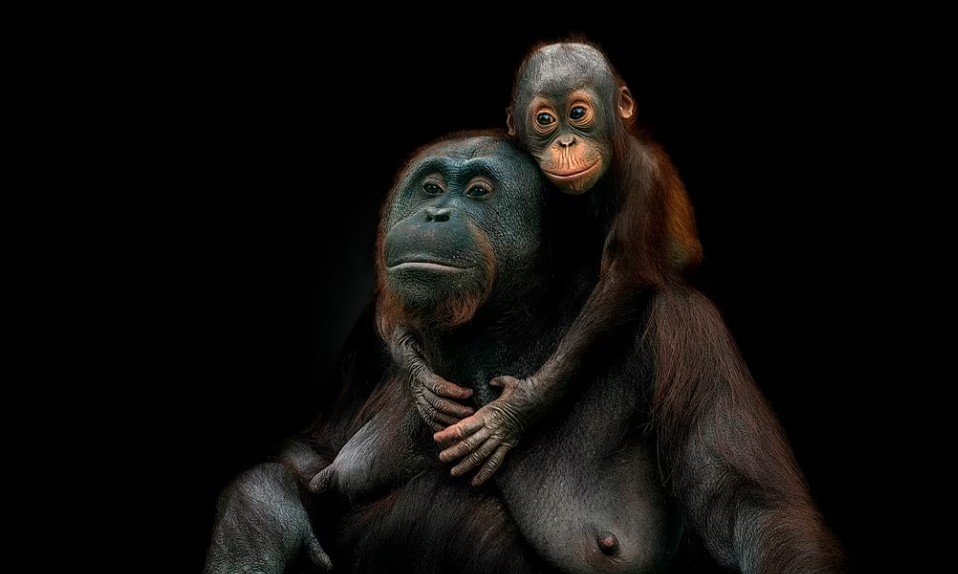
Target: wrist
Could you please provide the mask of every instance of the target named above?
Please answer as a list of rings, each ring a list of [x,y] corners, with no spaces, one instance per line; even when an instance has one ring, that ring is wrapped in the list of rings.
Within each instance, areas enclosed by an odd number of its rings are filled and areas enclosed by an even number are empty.
[[[519,420],[526,426],[536,421],[548,407],[544,399],[544,395],[540,389],[537,377],[530,377],[520,381],[516,386],[512,395],[509,401],[510,405],[510,409]]]

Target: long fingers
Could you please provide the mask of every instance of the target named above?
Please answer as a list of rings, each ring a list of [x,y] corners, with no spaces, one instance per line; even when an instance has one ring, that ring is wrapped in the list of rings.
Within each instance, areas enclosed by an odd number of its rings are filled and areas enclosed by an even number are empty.
[[[486,482],[499,469],[511,447],[504,445],[500,445],[488,459],[480,470],[472,480],[471,483],[474,486],[480,486]]]
[[[479,466],[498,448],[500,443],[494,439],[489,439],[482,443],[479,448],[466,457],[458,464],[451,469],[452,476],[460,476]],[[475,485],[475,478],[473,482]]]
[[[447,428],[459,422],[460,418],[445,414],[439,411],[434,407],[424,398],[420,396],[416,398],[416,405],[423,419],[427,422],[434,432]]]
[[[440,460],[444,462],[448,462],[462,457],[473,452],[483,444],[490,435],[489,429],[482,429],[462,441],[447,449],[442,451],[439,456]]]
[[[421,376],[421,380],[424,386],[437,395],[448,398],[461,400],[470,398],[473,393],[472,389],[465,388],[450,382],[437,375],[431,373]]]
[[[445,399],[427,389],[423,392],[424,399],[438,411],[444,414],[457,417],[453,424],[460,419],[467,417],[473,414],[475,410],[470,407]]]
[[[440,432],[434,433],[434,440],[439,444],[444,445],[460,441],[476,432],[485,426],[485,422],[481,415],[474,415],[462,420]]]

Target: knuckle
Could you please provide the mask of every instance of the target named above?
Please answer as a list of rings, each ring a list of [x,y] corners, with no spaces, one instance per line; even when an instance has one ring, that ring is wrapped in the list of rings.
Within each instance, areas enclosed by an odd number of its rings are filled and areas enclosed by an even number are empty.
[[[472,452],[467,458],[471,466],[475,466],[482,462],[483,458],[480,452]]]

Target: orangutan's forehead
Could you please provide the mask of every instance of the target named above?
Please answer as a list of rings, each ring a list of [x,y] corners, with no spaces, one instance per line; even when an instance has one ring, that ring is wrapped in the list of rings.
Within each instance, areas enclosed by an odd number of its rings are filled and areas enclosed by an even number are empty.
[[[604,55],[594,47],[584,44],[560,43],[543,46],[533,54],[521,81],[526,94],[532,94],[559,97],[573,90],[591,88],[600,92],[611,89],[615,84],[612,72]]]

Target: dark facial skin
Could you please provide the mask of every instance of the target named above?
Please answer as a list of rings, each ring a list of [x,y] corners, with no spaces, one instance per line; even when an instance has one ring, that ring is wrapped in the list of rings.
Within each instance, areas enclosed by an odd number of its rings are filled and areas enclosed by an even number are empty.
[[[410,166],[401,176],[392,196],[394,206],[380,227],[380,331],[389,344],[392,356],[405,371],[416,375],[411,386],[418,412],[434,431],[439,431],[474,413],[472,408],[460,402],[471,397],[474,391],[441,378],[426,364],[415,333],[425,328],[453,328],[474,320],[479,309],[494,313],[502,305],[534,287],[533,283],[519,280],[540,248],[540,216],[542,197],[538,195],[542,188],[541,176],[530,168],[530,159],[498,138],[479,137],[466,140],[468,145],[436,144],[421,152],[429,157]],[[509,446],[494,450],[500,463]]]
[[[388,289],[402,300],[407,311],[419,316],[428,315],[443,307],[444,302],[460,297],[482,303],[495,279],[494,259],[490,258],[487,236],[471,222],[479,212],[484,211],[482,204],[495,201],[496,186],[478,171],[479,165],[466,170],[462,163],[450,158],[440,158],[433,165],[417,172],[399,199],[404,209],[393,215],[397,220],[390,228],[385,240],[385,266]]]
[[[519,89],[514,107],[507,119],[510,135],[517,136],[537,160],[544,173],[563,193],[580,194],[589,191],[607,172],[613,161],[613,130],[619,119],[630,120],[635,106],[627,87],[617,87],[604,56],[592,47],[582,44],[552,44],[537,51],[527,63],[526,72],[519,80]]]
[[[435,146],[429,150],[430,157],[406,172],[399,185],[393,209],[383,225],[384,238],[381,244],[381,260],[388,292],[399,299],[404,313],[411,323],[436,323],[454,326],[468,321],[492,293],[499,275],[509,276],[515,267],[538,249],[538,218],[531,212],[526,190],[538,190],[538,184],[525,172],[517,171],[513,163],[503,161],[500,141],[474,137],[466,146]],[[509,240],[520,227],[529,230],[522,241]]]

